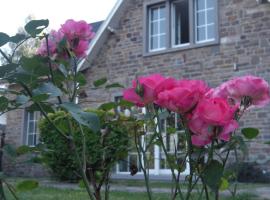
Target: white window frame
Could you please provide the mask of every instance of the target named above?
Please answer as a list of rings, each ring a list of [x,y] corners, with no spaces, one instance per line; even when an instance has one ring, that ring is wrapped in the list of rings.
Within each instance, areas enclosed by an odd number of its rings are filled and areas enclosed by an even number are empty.
[[[156,145],[154,145],[154,156],[153,154],[154,162],[154,168],[149,169],[149,174],[154,175],[171,175],[171,170],[166,168],[164,169],[161,168],[160,163],[161,154],[162,150],[160,146]],[[128,163],[128,171],[120,171],[120,163],[118,163],[116,164],[115,173],[119,175],[125,175],[130,174],[129,162],[130,160],[130,155],[136,155],[137,157],[137,161],[138,165],[139,163],[137,152],[128,152],[127,160],[123,161]],[[184,175],[187,175],[189,172],[189,162],[187,158],[186,169],[185,171],[181,173],[182,177]],[[112,101],[115,101],[115,99],[120,97],[122,94],[120,93],[118,94],[113,95]],[[177,123],[178,117],[177,119],[177,114],[175,114],[175,127],[177,127]],[[139,169],[139,165],[138,166],[138,170],[140,170],[136,173],[139,175],[141,175],[144,173]],[[143,137],[142,136],[141,141],[142,145],[144,145],[145,138]],[[146,108],[142,108],[142,113],[146,114]],[[165,132],[164,132],[166,135],[166,126],[167,120],[165,120]],[[177,134],[174,136],[173,136],[176,140],[177,142]],[[151,134],[151,132],[146,133],[149,134]],[[177,173],[177,171],[174,172]]]
[[[160,10],[162,9],[166,9],[166,5],[164,4],[159,4],[154,6],[149,7],[148,12],[148,40],[149,42],[148,47],[148,51],[150,52],[154,52],[164,50],[166,49],[166,30],[165,33],[161,33],[161,21],[165,21],[166,24],[166,14],[164,18],[160,18]],[[152,46],[151,39],[155,37],[159,38],[158,39],[158,48],[152,49],[151,46]],[[152,36],[152,23],[157,23],[158,25],[158,34],[153,34]],[[151,14],[153,9],[158,9],[158,19],[154,20],[152,20],[152,16]],[[165,36],[165,47],[161,47],[161,36]],[[166,12],[166,11],[167,10],[163,11]]]
[[[208,27],[210,26],[214,26],[214,32],[216,28],[216,26],[215,22],[213,23],[209,23],[208,25],[208,11],[210,11],[210,10],[215,12],[216,7],[212,7],[208,8],[207,5],[207,0],[202,0],[200,1],[204,1],[205,7],[204,9],[198,10],[197,7],[197,1],[199,0],[194,0],[195,4],[194,14],[195,22],[194,30],[195,34],[195,42],[196,44],[200,44],[210,42],[215,41],[217,36],[216,32],[215,31],[214,36],[216,37],[208,39]],[[205,12],[205,24],[203,25],[198,25],[197,16],[199,12]],[[205,28],[205,35],[206,39],[204,40],[198,40],[198,28]]]
[[[40,117],[40,113],[36,111],[34,112],[28,112],[27,110],[26,116],[27,120],[26,118],[26,145],[30,147],[35,147],[38,143],[39,139],[38,122]],[[29,136],[33,136],[34,137],[35,135],[35,141],[32,141],[36,144],[29,144]],[[35,132],[30,133],[29,130],[30,122],[33,122],[33,129]],[[33,116],[34,114],[32,121],[30,118],[31,113],[33,113]]]
[[[219,17],[218,13],[219,9],[219,0],[214,0],[212,8],[214,13],[213,16],[213,23],[205,23],[207,31],[209,31],[210,28],[213,29],[213,38],[209,38],[210,34],[207,32],[205,40],[198,41],[198,35],[197,30],[198,32],[197,19],[197,0],[188,0],[189,6],[189,14],[188,12],[189,18],[189,42],[182,44],[176,44],[175,37],[175,28],[176,28],[175,24],[176,20],[174,19],[175,15],[175,11],[174,7],[176,3],[184,0],[169,0],[171,1],[163,0],[153,1],[148,2],[144,3],[144,31],[143,54],[144,56],[148,56],[157,55],[162,53],[173,52],[181,50],[191,49],[201,47],[212,45],[217,45],[220,39],[219,34],[219,23],[218,25]],[[161,48],[151,49],[151,40],[150,33],[151,29],[150,24],[151,10],[158,6],[163,6],[163,9],[165,9],[166,23],[166,35],[162,37],[166,37],[165,48]],[[203,9],[205,10],[209,10],[210,7]],[[209,13],[206,12],[206,18]],[[206,25],[211,25],[214,27],[210,27]],[[204,4],[208,3],[204,0]]]

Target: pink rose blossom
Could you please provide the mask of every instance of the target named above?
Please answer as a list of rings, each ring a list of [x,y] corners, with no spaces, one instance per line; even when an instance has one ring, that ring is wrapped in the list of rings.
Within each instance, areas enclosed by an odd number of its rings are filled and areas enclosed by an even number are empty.
[[[208,99],[210,98],[205,98],[200,101],[193,114],[188,124],[190,129],[193,133],[192,138],[192,143],[197,146],[203,146],[211,143],[213,139],[220,139],[225,141],[229,141],[231,133],[238,128],[238,124],[234,119],[235,108],[233,108],[229,105],[225,99],[220,98],[216,98]]]
[[[48,43],[50,56],[54,57],[58,52],[57,51],[57,47],[59,42],[63,39],[64,35],[63,33],[58,31],[52,30],[49,35],[48,39]],[[41,45],[37,51],[38,54],[42,56],[46,56],[48,55],[47,48],[46,40],[44,38],[41,43]]]
[[[166,79],[165,78],[159,74],[154,74],[152,75],[143,77],[139,77],[138,80],[139,84],[142,86],[143,90],[143,97],[139,96],[136,92],[137,85],[137,81],[135,80],[133,80],[132,87],[125,90],[123,95],[124,99],[133,103],[140,107],[142,107],[150,103],[154,102],[155,98],[155,89],[159,83]]]
[[[84,21],[75,21],[71,19],[65,22],[61,27],[59,31],[61,31],[64,35],[69,45],[70,49],[74,52],[77,57],[84,57],[86,56],[86,52],[89,46],[89,41],[93,38],[95,34],[92,31],[92,26],[88,24]]]
[[[84,21],[83,20],[79,21],[75,21],[71,19],[68,20],[64,23],[66,24],[61,25],[61,27],[60,31],[63,32],[66,37],[70,42],[76,39],[88,41],[92,39],[93,39],[94,35],[95,35],[92,31],[92,26],[88,24]]]
[[[219,97],[227,99],[230,103],[236,105],[240,105],[240,104],[244,98],[249,98],[249,102],[250,101],[248,106],[257,107],[262,107],[266,105],[270,102],[270,88],[268,83],[263,79],[259,77],[249,75],[249,76],[238,77],[224,83],[207,95],[214,97]]]
[[[198,102],[205,94],[209,89],[206,84],[202,81],[198,80],[182,80],[178,81],[171,78],[170,78],[160,83],[160,85],[156,88],[155,92],[157,97],[155,103],[162,107],[166,108],[169,110],[179,113],[185,113],[190,111],[195,107]]]

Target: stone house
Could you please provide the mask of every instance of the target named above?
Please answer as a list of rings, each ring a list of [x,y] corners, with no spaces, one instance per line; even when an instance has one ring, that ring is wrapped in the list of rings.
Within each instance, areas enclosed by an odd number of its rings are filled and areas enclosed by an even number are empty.
[[[269,0],[119,0],[107,18],[102,24],[91,43],[87,60],[80,65],[80,69],[85,73],[88,81],[84,94],[80,99],[80,103],[85,107],[98,106],[101,102],[116,101],[121,98],[122,92],[116,89],[109,91],[91,89],[93,81],[106,76],[111,83],[117,82],[128,87],[136,75],[146,75],[157,73],[178,78],[201,79],[207,81],[210,86],[214,87],[233,77],[250,74],[262,77],[270,83],[270,5]],[[270,160],[270,146],[262,143],[270,140],[270,106],[263,109],[250,111],[241,122],[241,127],[256,127],[260,129],[261,133],[257,139],[249,144],[249,152],[248,161],[255,161],[264,166],[269,166]],[[25,117],[30,122],[36,123],[34,114],[27,115],[25,111],[22,110],[7,114],[7,139],[18,145],[25,144]],[[154,158],[150,174],[160,175],[169,173],[160,148],[156,147],[152,151]],[[129,173],[128,165],[124,162],[116,165],[116,173],[121,174]],[[130,162],[138,162],[135,154],[131,152],[126,160]],[[163,123],[174,123],[177,119],[176,115],[171,117],[171,121]],[[171,139],[167,138],[167,144],[169,149]]]

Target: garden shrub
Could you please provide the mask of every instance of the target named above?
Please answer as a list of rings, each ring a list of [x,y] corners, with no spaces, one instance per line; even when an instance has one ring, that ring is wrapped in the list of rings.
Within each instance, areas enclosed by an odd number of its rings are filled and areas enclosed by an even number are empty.
[[[128,146],[128,132],[126,127],[121,122],[121,120],[115,118],[114,114],[98,110],[99,111],[87,110],[90,112],[94,112],[99,116],[101,125],[103,131],[95,133],[86,127],[82,127],[86,140],[86,152],[87,168],[93,170],[95,175],[105,173],[106,169],[111,169],[118,160],[126,158]],[[63,136],[58,133],[46,119],[42,119],[39,124],[40,134],[40,139],[46,148],[43,154],[45,162],[52,170],[55,176],[56,177],[61,180],[76,181],[81,179],[78,164],[74,153],[75,149]],[[61,111],[49,115],[50,120],[54,122],[60,129],[68,133],[69,124],[67,118],[68,113]],[[74,133],[73,139],[77,147],[77,150],[80,155],[82,154],[82,136],[78,124],[72,121],[71,127]]]

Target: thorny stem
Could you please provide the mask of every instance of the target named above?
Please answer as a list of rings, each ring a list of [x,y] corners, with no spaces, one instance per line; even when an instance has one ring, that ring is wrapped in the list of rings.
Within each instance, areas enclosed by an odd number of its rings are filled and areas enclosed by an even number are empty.
[[[75,155],[78,162],[81,173],[83,180],[84,183],[88,194],[90,199],[92,200],[96,200],[95,199],[92,193],[89,182],[87,178],[85,169],[84,164],[81,160],[81,159],[78,152],[76,145],[73,141],[74,140],[70,140],[68,141],[72,143],[71,144],[74,149]],[[70,119],[68,119],[69,129],[70,134],[72,134],[72,128]]]
[[[145,181],[145,185],[147,190],[147,193],[149,200],[152,200],[152,193],[150,188],[149,179],[149,175],[146,170],[145,167],[146,164],[145,161],[146,158],[145,151],[140,143],[140,141],[138,141],[139,136],[137,134],[137,129],[135,129],[135,144],[137,152],[138,153],[140,166],[143,172]],[[144,163],[142,163],[142,157],[144,157]],[[142,153],[143,155],[140,154]]]

